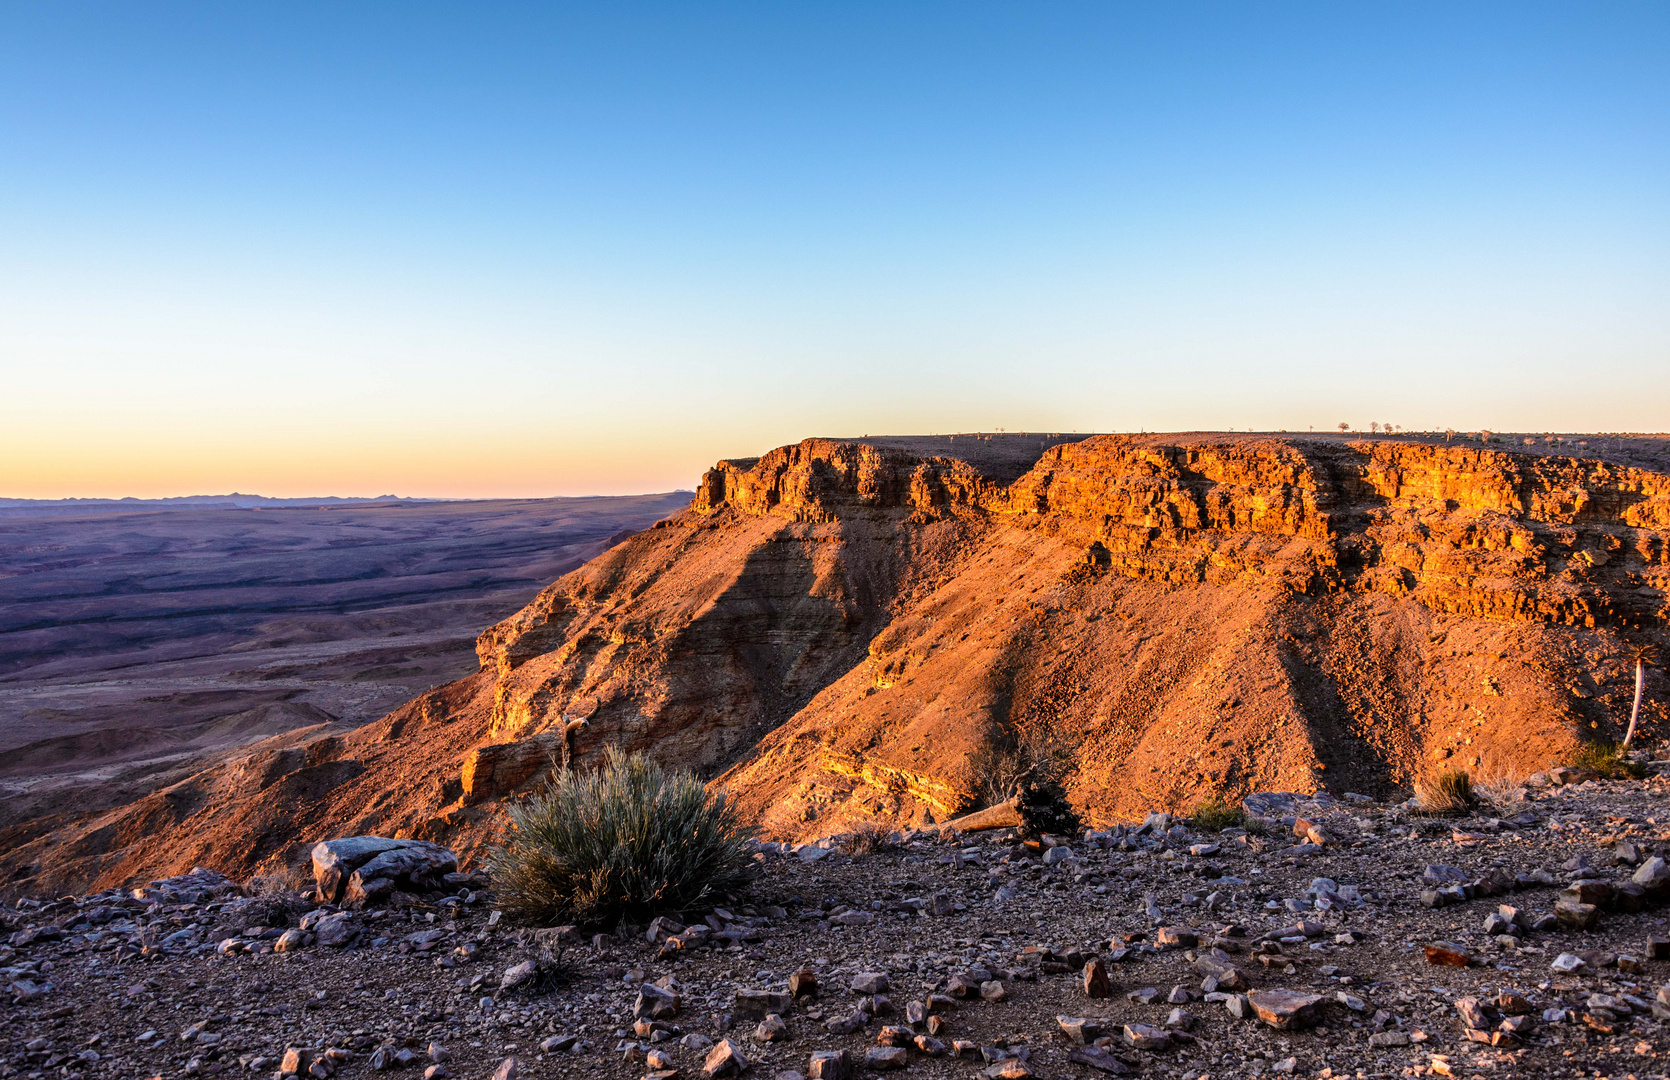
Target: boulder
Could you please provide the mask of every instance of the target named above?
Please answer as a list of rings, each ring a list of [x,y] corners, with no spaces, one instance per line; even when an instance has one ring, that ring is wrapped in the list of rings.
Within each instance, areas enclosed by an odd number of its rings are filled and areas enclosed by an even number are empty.
[[[321,917],[312,926],[318,945],[337,948],[345,947],[357,937],[360,931],[360,924],[350,912],[338,912]]]
[[[352,907],[361,907],[385,897],[397,889],[426,893],[439,888],[442,877],[457,871],[457,856],[450,850],[428,841],[367,836],[358,836],[319,842],[312,850],[313,872],[321,900],[332,903],[343,902]]]
[[[1670,898],[1670,865],[1661,857],[1654,855],[1641,864],[1632,877],[1632,881],[1646,890],[1646,895],[1652,900],[1661,902]]]
[[[185,904],[201,904],[229,896],[243,896],[243,889],[224,875],[211,869],[195,867],[186,874],[152,881],[146,886],[134,888],[131,893],[133,898],[148,903],[158,903],[170,905]]]

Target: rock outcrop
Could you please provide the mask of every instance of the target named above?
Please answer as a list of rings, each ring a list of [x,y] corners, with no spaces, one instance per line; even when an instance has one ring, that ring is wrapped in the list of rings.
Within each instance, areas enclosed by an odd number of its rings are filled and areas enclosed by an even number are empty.
[[[1256,790],[1389,792],[1436,763],[1486,774],[1526,774],[1567,759],[1582,738],[1616,733],[1633,687],[1628,647],[1665,640],[1670,584],[1670,474],[1615,462],[1436,439],[1191,435],[811,440],[709,470],[692,505],[565,576],[477,641],[482,669],[328,745],[211,770],[136,805],[68,824],[4,857],[13,882],[78,887],[208,864],[272,870],[306,863],[300,838],[371,831],[442,842],[465,858],[486,839],[499,802],[533,786],[550,764],[591,764],[609,744],[645,750],[724,784],[772,838],[807,840],[867,818],[914,824],[945,820],[988,799],[995,776],[1041,754],[1061,766],[1073,806],[1092,824]],[[1661,675],[1649,671],[1647,737],[1666,735]]]
[[[312,872],[320,899],[328,903],[341,903],[355,909],[384,898],[398,890],[422,893],[442,889],[448,875],[455,875],[458,868],[456,855],[448,849],[427,841],[371,836],[357,836],[319,842],[311,851]]]

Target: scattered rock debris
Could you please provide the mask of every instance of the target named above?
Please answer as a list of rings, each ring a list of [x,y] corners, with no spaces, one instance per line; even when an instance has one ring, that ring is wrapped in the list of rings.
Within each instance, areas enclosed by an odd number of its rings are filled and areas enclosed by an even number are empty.
[[[1410,807],[1264,792],[1245,801],[1252,832],[1235,827],[1208,836],[1159,814],[1135,825],[1063,836],[929,830],[901,834],[884,851],[804,861],[791,846],[761,844],[762,875],[748,894],[714,910],[670,913],[646,927],[519,929],[497,915],[486,880],[451,868],[445,853],[362,842],[342,848],[405,869],[394,886],[353,889],[328,858],[319,889],[262,895],[208,870],[85,897],[22,901],[0,911],[0,1078],[72,1080],[253,1076],[265,1080],[333,1080],[382,1072],[434,1080],[575,1077],[853,1079],[886,1072],[925,1077],[1318,1077],[1664,1075],[1670,1000],[1670,820],[1663,778],[1535,787],[1509,816],[1452,821],[1436,832]]]

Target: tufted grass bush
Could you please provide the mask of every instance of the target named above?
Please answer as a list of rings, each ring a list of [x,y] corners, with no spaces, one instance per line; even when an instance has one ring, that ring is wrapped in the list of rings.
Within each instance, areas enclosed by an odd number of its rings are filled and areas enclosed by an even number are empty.
[[[666,771],[643,755],[609,747],[604,763],[592,773],[559,769],[538,794],[508,809],[509,822],[504,842],[489,855],[488,864],[501,905],[516,918],[535,924],[607,925],[622,919],[638,920],[715,903],[743,888],[752,877],[752,829],[743,825],[723,792],[710,792],[688,771]]]
[[[1603,778],[1612,779],[1627,779],[1644,777],[1649,770],[1629,760],[1627,749],[1619,744],[1608,742],[1584,743],[1573,757],[1569,767],[1594,773]]]
[[[1465,771],[1457,769],[1431,771],[1419,777],[1414,782],[1415,794],[1422,810],[1432,813],[1453,813],[1468,810],[1475,802],[1470,775]]]
[[[1212,796],[1197,803],[1187,819],[1197,829],[1204,832],[1216,832],[1228,827],[1241,825],[1244,817],[1241,807],[1224,799],[1220,796]]]

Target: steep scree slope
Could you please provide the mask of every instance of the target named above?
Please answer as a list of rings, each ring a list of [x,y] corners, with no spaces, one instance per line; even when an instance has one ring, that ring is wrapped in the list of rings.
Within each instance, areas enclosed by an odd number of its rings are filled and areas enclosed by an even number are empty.
[[[833,832],[857,818],[939,820],[975,802],[982,779],[970,757],[987,746],[1042,739],[1071,754],[1070,794],[1093,821],[1255,789],[1386,791],[1436,762],[1495,773],[1529,772],[1566,757],[1583,736],[1616,733],[1632,688],[1627,646],[1665,639],[1670,568],[1670,475],[1601,461],[1406,438],[1363,440],[1300,436],[1151,436],[811,440],[709,470],[691,507],[567,575],[477,642],[482,669],[354,733],[260,750],[116,812],[70,821],[3,857],[12,888],[40,891],[204,865],[248,872],[298,864],[312,839],[358,832],[408,833],[471,849],[489,839],[500,800],[532,785],[552,760],[588,764],[611,742],[694,767],[727,786],[770,835],[795,838]],[[1650,673],[1649,736],[1666,721],[1657,671]]]

